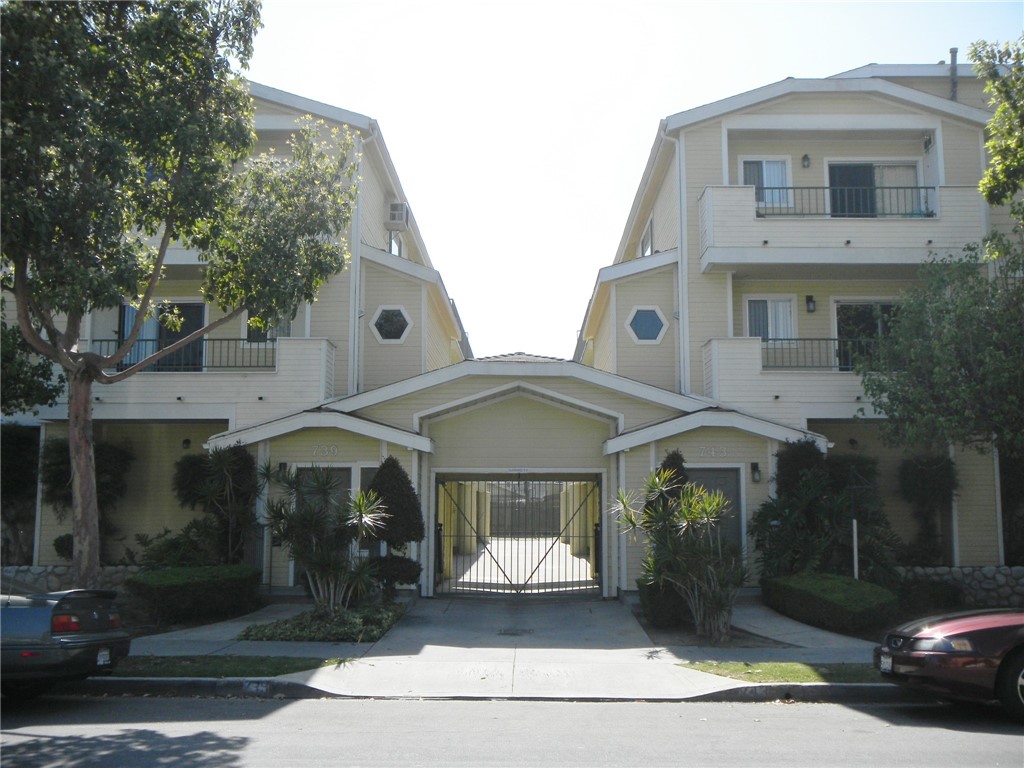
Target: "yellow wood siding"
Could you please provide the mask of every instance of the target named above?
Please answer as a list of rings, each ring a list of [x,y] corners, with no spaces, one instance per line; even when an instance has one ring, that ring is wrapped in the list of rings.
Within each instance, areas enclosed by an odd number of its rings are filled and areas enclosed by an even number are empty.
[[[526,397],[515,396],[496,403],[451,416],[428,421],[427,432],[438,447],[431,461],[435,467],[459,469],[566,468],[593,469],[604,467],[608,460],[602,454],[601,445],[610,435],[608,421],[577,413]]]
[[[653,243],[654,253],[665,252],[678,247],[679,217],[678,188],[674,163],[663,179],[654,202],[652,218],[653,230]]]
[[[364,304],[362,358],[362,390],[370,390],[391,383],[413,377],[423,372],[423,339],[425,316],[421,283],[400,273],[368,263],[364,263]],[[413,325],[402,343],[382,343],[374,333],[372,325],[375,316],[379,308],[401,306]]]
[[[984,170],[982,166],[982,143],[983,137],[981,128],[943,119],[942,125],[943,137],[943,157],[945,165],[945,184],[976,187]],[[975,215],[979,215],[981,202],[978,198],[979,208],[975,209]]]
[[[203,514],[200,510],[191,510],[180,506],[174,494],[172,483],[176,462],[185,455],[203,453],[203,443],[212,435],[226,429],[226,422],[161,422],[153,423],[119,422],[100,422],[93,426],[96,441],[129,445],[136,456],[127,475],[128,491],[106,517],[114,530],[104,538],[102,550],[103,562],[112,563],[121,559],[129,547],[139,554],[140,548],[135,539],[136,534],[156,535],[169,528],[175,534],[190,520]],[[71,531],[70,511],[63,523],[58,522],[53,509],[43,506],[40,529],[40,565],[61,565],[66,563],[58,558],[52,547],[54,537]],[[47,425],[46,439],[65,437],[67,433],[65,425]],[[189,448],[182,448],[185,439],[190,441]]]
[[[813,116],[819,114],[853,114],[862,115],[899,114],[918,115],[918,111],[909,105],[905,106],[886,98],[872,94],[846,92],[848,93],[812,93],[790,94],[745,111],[750,114],[789,114]]]
[[[959,566],[982,566],[1000,564],[999,539],[996,490],[997,482],[996,464],[992,453],[982,454],[970,448],[958,448],[954,454],[959,485],[956,495],[956,514],[959,548]]]
[[[633,278],[624,279],[616,283],[616,374],[676,392],[678,384],[677,370],[679,329],[677,318],[675,268],[668,267]],[[667,326],[663,337],[658,344],[637,342],[629,329],[630,318],[637,308],[648,308],[653,306],[657,307]]]

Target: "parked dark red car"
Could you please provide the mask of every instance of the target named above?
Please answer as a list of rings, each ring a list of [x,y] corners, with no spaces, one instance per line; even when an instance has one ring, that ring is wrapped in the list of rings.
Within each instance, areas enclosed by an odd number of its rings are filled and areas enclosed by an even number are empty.
[[[888,632],[882,645],[875,649],[874,662],[885,680],[953,699],[977,701],[999,701],[1007,712],[1024,722],[1024,611],[986,610],[929,617],[905,624]]]

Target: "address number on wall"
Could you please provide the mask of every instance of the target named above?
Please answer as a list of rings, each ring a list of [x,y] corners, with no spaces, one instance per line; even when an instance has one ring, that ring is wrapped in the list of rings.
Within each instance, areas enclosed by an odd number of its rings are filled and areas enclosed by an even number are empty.
[[[728,456],[728,449],[723,446],[698,446],[698,455],[702,458],[724,458]]]
[[[338,457],[339,452],[338,445],[317,444],[313,444],[312,454],[314,458]]]

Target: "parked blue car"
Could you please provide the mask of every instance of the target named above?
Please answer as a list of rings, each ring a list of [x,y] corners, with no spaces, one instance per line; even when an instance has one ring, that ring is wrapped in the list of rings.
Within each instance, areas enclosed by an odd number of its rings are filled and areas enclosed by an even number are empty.
[[[120,615],[114,603],[114,591],[77,589],[31,596],[3,595],[0,599],[0,688],[4,697],[29,698],[43,693],[60,681],[81,679],[98,674],[109,674],[130,651],[130,634],[122,627]]]

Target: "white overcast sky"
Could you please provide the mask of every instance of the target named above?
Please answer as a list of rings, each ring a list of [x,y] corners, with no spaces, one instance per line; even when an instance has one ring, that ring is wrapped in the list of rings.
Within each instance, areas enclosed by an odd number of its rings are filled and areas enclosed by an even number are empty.
[[[937,63],[955,46],[963,63],[974,40],[1007,41],[1020,37],[1024,23],[1024,0],[945,2],[742,2],[686,0],[557,0],[501,2],[450,0],[263,0],[263,18],[248,76],[255,81],[377,119],[433,262],[457,306],[477,358],[516,351],[570,358],[599,267],[611,264],[661,118],[790,77],[823,77],[870,63]]]

